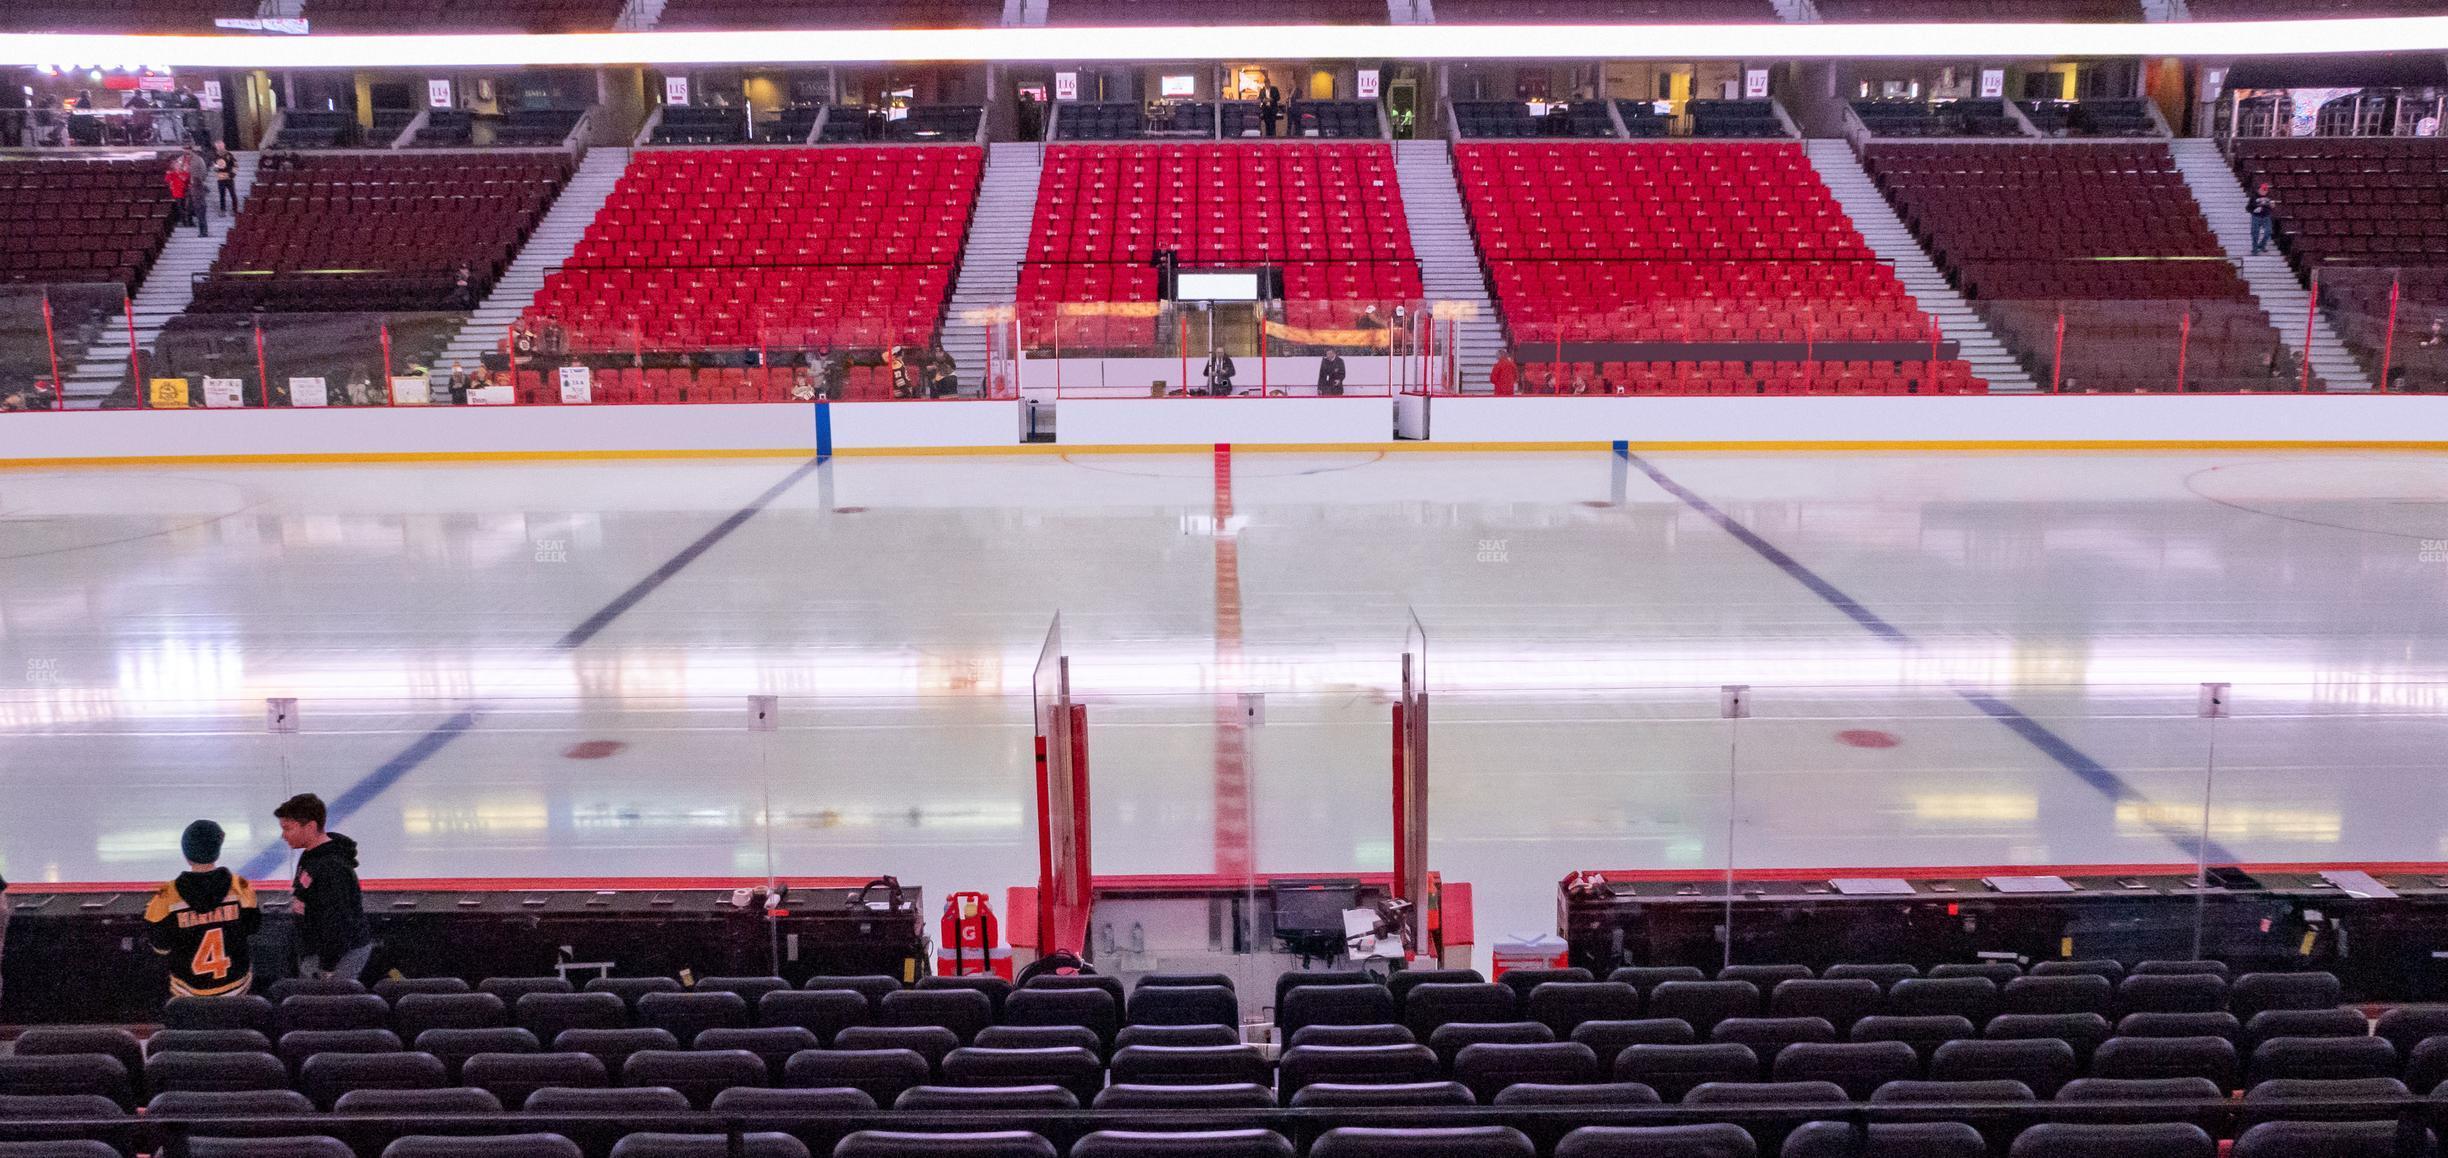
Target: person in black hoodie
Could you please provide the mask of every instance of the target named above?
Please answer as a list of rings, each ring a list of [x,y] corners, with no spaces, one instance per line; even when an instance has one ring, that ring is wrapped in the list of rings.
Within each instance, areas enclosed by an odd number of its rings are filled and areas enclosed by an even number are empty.
[[[196,820],[184,831],[180,846],[190,869],[156,891],[145,910],[153,950],[168,959],[170,995],[174,997],[238,996],[248,993],[252,984],[251,938],[260,926],[261,914],[256,892],[249,883],[216,866],[224,840],[223,828],[210,820]]]
[[[332,977],[361,978],[371,956],[372,938],[357,875],[357,844],[346,835],[325,832],[326,804],[310,793],[293,796],[274,811],[285,844],[301,852],[292,886],[291,912],[298,916],[296,939],[300,949],[299,975],[312,978]]]

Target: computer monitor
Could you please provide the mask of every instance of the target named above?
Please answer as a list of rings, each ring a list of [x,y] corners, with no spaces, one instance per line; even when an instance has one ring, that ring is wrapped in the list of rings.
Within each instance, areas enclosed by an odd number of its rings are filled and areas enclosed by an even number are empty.
[[[1359,881],[1350,879],[1306,881],[1275,881],[1270,884],[1274,930],[1280,938],[1330,938],[1338,942],[1344,937],[1343,912],[1359,907]]]

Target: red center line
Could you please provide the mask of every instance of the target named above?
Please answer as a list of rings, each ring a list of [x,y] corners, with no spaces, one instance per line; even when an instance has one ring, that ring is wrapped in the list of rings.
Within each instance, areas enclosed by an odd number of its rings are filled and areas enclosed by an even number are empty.
[[[1252,872],[1252,825],[1247,730],[1234,689],[1227,686],[1236,678],[1241,662],[1242,610],[1236,539],[1227,531],[1233,513],[1231,453],[1228,444],[1216,444],[1213,453],[1213,500],[1216,716],[1214,751],[1215,810],[1214,861],[1217,876],[1239,880]]]

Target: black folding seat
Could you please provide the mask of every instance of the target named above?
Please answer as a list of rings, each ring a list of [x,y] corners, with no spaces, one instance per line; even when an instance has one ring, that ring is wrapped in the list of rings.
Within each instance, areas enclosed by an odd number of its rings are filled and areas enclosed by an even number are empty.
[[[2370,1110],[2335,1105],[2341,1103],[2399,1100],[2413,1096],[2402,1082],[2391,1078],[2327,1080],[2273,1080],[2253,1084],[2245,1095],[2243,1119],[2246,1125],[2263,1121],[2296,1120],[2353,1121],[2381,1117]]]
[[[530,1116],[562,1116],[552,1127],[571,1139],[590,1158],[606,1158],[618,1139],[632,1128],[628,1122],[610,1115],[645,1117],[685,1113],[691,1109],[688,1098],[676,1090],[658,1087],[631,1088],[546,1088],[530,1094],[523,1108]]]
[[[1986,979],[2001,990],[2013,980],[2024,976],[2024,969],[2015,963],[2002,961],[1989,961],[1974,963],[1944,963],[1933,966],[1925,975],[1931,979],[1946,979],[1968,977],[1978,977]]]
[[[1293,989],[1312,986],[1329,986],[1362,985],[1387,988],[1383,981],[1367,973],[1335,970],[1321,971],[1287,971],[1278,976],[1275,987],[1275,1007],[1279,1014]]]
[[[2234,1043],[2215,1037],[2187,1038],[2113,1038],[2102,1044],[2095,1053],[2088,1073],[2093,1077],[2139,1079],[2185,1077],[2201,1077],[2211,1080],[2226,1092],[2238,1088],[2241,1066]]]
[[[106,1142],[121,1156],[136,1150],[135,1120],[126,1109],[105,1096],[77,1094],[57,1095],[0,1095],[0,1139],[25,1142],[59,1139],[92,1139]],[[25,1122],[38,1119],[58,1120],[75,1123],[55,1128],[27,1126]]]
[[[735,992],[658,992],[642,994],[636,1003],[636,1015],[640,1026],[667,1030],[683,1047],[691,1044],[699,1033],[708,1028],[745,1028],[751,1023],[747,1001]]]
[[[563,1030],[553,1041],[551,1048],[554,1053],[574,1052],[592,1054],[601,1060],[608,1074],[619,1075],[630,1054],[646,1050],[677,1050],[681,1046],[671,1033],[661,1029],[641,1028],[609,1030],[577,1029]]]
[[[2395,1077],[2401,1069],[2395,1048],[2385,1038],[2364,1037],[2297,1038],[2283,1037],[2266,1040],[2251,1052],[2246,1069],[2246,1086],[2274,1080],[2340,1080]]]
[[[2132,1013],[2118,1019],[2113,1036],[2126,1037],[2220,1037],[2233,1042],[2241,1042],[2242,1028],[2233,1014],[2222,1012],[2198,1013]]]
[[[1493,980],[1513,991],[1515,998],[1515,1011],[1519,1012],[1526,1004],[1528,996],[1539,984],[1562,982],[1571,983],[1587,982],[1595,980],[1590,970],[1576,967],[1560,968],[1516,969],[1505,971]]]
[[[487,1136],[429,1136],[413,1135],[398,1139],[385,1148],[381,1158],[582,1158],[577,1144],[558,1134],[536,1133]]]
[[[1257,1050],[1241,1045],[1218,1046],[1128,1046],[1116,1051],[1111,1062],[1113,1082],[1147,1085],[1267,1084],[1271,1078],[1269,1066]]]
[[[2028,1039],[1952,1041],[1939,1045],[1930,1062],[1931,1080],[1963,1082],[2010,1080],[2021,1082],[2043,1098],[2053,1097],[2059,1088],[2082,1073],[2082,1068],[2071,1044],[2058,1039],[2036,1038]]]
[[[2411,1058],[2417,1046],[2429,1037],[2448,1035],[2448,1006],[2400,1007],[2389,1009],[2379,1017],[2372,1031],[2375,1035],[2391,1041],[2403,1057]]]
[[[298,1030],[283,1034],[275,1051],[295,1074],[307,1058],[323,1053],[342,1054],[393,1054],[404,1052],[404,1046],[397,1035],[386,1029],[364,1029],[360,1030]]]
[[[941,1026],[862,1026],[847,1028],[836,1035],[833,1049],[857,1051],[901,1049],[915,1052],[925,1060],[933,1073],[940,1074],[943,1060],[962,1044],[952,1030]]]
[[[1786,1138],[1779,1158],[1990,1158],[1990,1145],[1978,1129],[1961,1122],[1870,1124],[1859,1134],[1851,1124],[1828,1121],[1805,1123]]]
[[[423,1053],[406,1052],[398,1053],[358,1054],[319,1053],[306,1058],[298,1070],[297,1087],[320,1107],[329,1110],[341,1095],[355,1090],[422,1090],[446,1088],[450,1079],[440,1059]]]
[[[1235,989],[1235,983],[1229,975],[1217,972],[1152,972],[1142,976],[1137,983],[1137,987],[1154,987],[1215,986],[1231,989]]]
[[[1997,984],[1985,977],[1925,977],[1900,980],[1888,991],[1886,1008],[1894,1016],[1961,1016],[1977,1027],[1984,1025],[1998,1010]]]
[[[2429,1155],[2436,1152],[2434,1141],[2427,1136],[2417,1139],[2411,1148],[2401,1148],[2401,1135],[2406,1128],[2393,1121],[2325,1122],[2284,1121],[2263,1123],[2249,1128],[2238,1137],[2229,1153],[2230,1158],[2397,1158],[2409,1154]]]
[[[714,1097],[725,1089],[771,1085],[773,1074],[764,1058],[745,1050],[698,1050],[641,1050],[626,1057],[621,1072],[621,1085],[628,1087],[665,1088],[680,1091],[698,1110],[709,1107]]]
[[[1840,1040],[1830,1023],[1818,1018],[1781,1018],[1735,1017],[1720,1021],[1710,1032],[1712,1043],[1736,1043],[1750,1046],[1763,1063],[1762,1076],[1781,1050],[1795,1043],[1832,1043]]]
[[[785,1066],[785,1086],[792,1088],[854,1088],[866,1093],[880,1106],[892,1106],[903,1091],[925,1083],[931,1078],[931,1068],[925,1057],[906,1049],[880,1050],[837,1050],[807,1051],[793,1057]]]
[[[1465,1049],[1476,1044],[1547,1044],[1555,1041],[1552,1031],[1537,1022],[1516,1021],[1489,1023],[1450,1023],[1440,1027],[1431,1035],[1427,1044],[1435,1054],[1441,1067],[1451,1073],[1456,1057]]]
[[[756,1008],[756,1025],[766,1028],[797,1028],[806,1030],[818,1040],[820,1047],[828,1046],[842,1028],[869,1023],[873,1012],[864,995],[849,991],[787,991],[769,992],[759,999]]]
[[[2010,1151],[2010,1158],[2216,1158],[2218,1148],[2208,1133],[2197,1126],[2181,1123],[2123,1124],[2072,1124],[2051,1122],[2035,1125],[2018,1136]]]
[[[804,1116],[871,1112],[877,1109],[874,1099],[862,1091],[850,1088],[810,1089],[739,1087],[720,1092],[712,1104],[713,1112],[743,1115]]]
[[[2038,1116],[2034,1114],[2005,1114],[1963,1110],[1963,1105],[2038,1102],[2030,1088],[2012,1080],[1962,1082],[1961,1081],[1890,1081],[1873,1092],[1868,1101],[1885,1108],[1881,1120],[1892,1122],[1963,1122],[1972,1124],[1990,1141],[1993,1151],[2003,1153],[2015,1135]],[[1914,1111],[1911,1106],[1930,1105],[1928,1111]]]
[[[2448,1082],[2448,1037],[2433,1037],[2422,1040],[2407,1057],[2403,1070],[2403,1079],[2415,1093],[2427,1095],[2436,1093],[2441,1085]]]
[[[514,1024],[533,1032],[540,1042],[551,1044],[566,1030],[616,1030],[629,1028],[631,1012],[618,994],[598,993],[536,993],[519,996],[514,1007]]]
[[[287,1089],[290,1085],[290,1070],[279,1058],[267,1053],[189,1053],[159,1052],[148,1057],[145,1067],[145,1086],[155,1094],[172,1091],[187,1092],[225,1092]]]
[[[435,977],[413,978],[397,977],[382,979],[375,984],[372,992],[395,1005],[402,997],[412,994],[467,994],[474,990],[464,979],[456,977]]]
[[[136,1080],[120,1060],[106,1053],[33,1056],[0,1056],[0,1095],[29,1097],[44,1096],[86,1095],[107,1098],[122,1109],[135,1108]]]
[[[1878,984],[1884,993],[1898,981],[1921,976],[1917,966],[1897,963],[1859,964],[1846,963],[1829,966],[1821,972],[1820,977],[1829,980],[1868,979]]]
[[[871,974],[867,975],[820,975],[812,977],[800,987],[805,990],[845,990],[858,992],[867,997],[871,1005],[879,1005],[884,995],[905,988],[898,979],[888,975]],[[1054,978],[1040,978],[1038,984],[1051,983]]]
[[[2105,978],[2113,984],[2123,979],[2127,972],[2120,962],[2108,959],[2087,959],[2083,960],[2050,960],[2037,962],[2029,969],[2029,975],[2039,977],[2064,976],[2097,976]]]
[[[1493,983],[1431,983],[1414,986],[1401,1009],[1402,1022],[1418,1040],[1426,1041],[1439,1026],[1454,1022],[1477,1023],[1502,1023],[1516,1020],[1515,995],[1508,987]]]
[[[462,1087],[445,1087],[433,1089],[358,1089],[341,1094],[333,1106],[334,1113],[380,1115],[407,1117],[442,1114],[501,1113],[504,1108],[494,1094],[484,1090]]]
[[[1011,983],[997,976],[986,975],[936,976],[921,976],[913,988],[918,991],[953,990],[967,990],[981,993],[987,997],[994,1016],[1000,1018],[1004,999],[1013,991]]]
[[[1608,975],[1607,980],[1633,985],[1644,999],[1659,985],[1669,981],[1700,981],[1708,979],[1701,969],[1691,966],[1631,966],[1614,969]]]
[[[1750,1133],[1729,1122],[1649,1127],[1614,1127],[1584,1126],[1570,1132],[1556,1145],[1555,1158],[1757,1158],[1759,1151]]]
[[[484,1054],[469,1058],[462,1065],[459,1077],[461,1084],[491,1092],[506,1107],[523,1107],[532,1093],[544,1088],[602,1088],[609,1085],[609,1073],[601,1058],[588,1053],[557,1053],[549,1054]]]
[[[698,979],[692,988],[696,992],[728,992],[738,995],[751,1008],[755,1008],[766,994],[781,991],[790,991],[793,987],[784,978],[768,976],[719,976]]]
[[[2202,960],[2146,960],[2137,963],[2130,973],[2134,975],[2175,976],[2192,975],[2216,976],[2224,980],[2231,978],[2231,970],[2222,962]]]
[[[2137,974],[2126,977],[2118,986],[2118,1007],[2125,1012],[2216,1012],[2225,1008],[2227,1000],[2227,983],[2219,977],[2199,974],[2179,975]]]
[[[1298,1109],[1331,1108],[1468,1107],[1480,1104],[1469,1088],[1456,1081],[1430,1081],[1413,1083],[1367,1084],[1318,1082],[1305,1085],[1291,1098],[1290,1107]]]
[[[1272,1091],[1260,1084],[1238,1083],[1173,1086],[1115,1083],[1107,1086],[1097,1097],[1093,1106],[1099,1110],[1182,1109],[1214,1110],[1221,1109],[1271,1109],[1277,1104]]]
[[[2199,1077],[2120,1079],[2085,1077],[2067,1083],[2053,1100],[2053,1119],[2073,1123],[2191,1122],[2207,1130],[2224,1130],[2228,1115],[2224,1106],[2214,1110],[2180,1108],[2183,1103],[2220,1103],[2229,1096],[2215,1081]],[[2081,1103],[2125,1103],[2121,1108],[2092,1110],[2071,1108]],[[2172,1103],[2164,1110],[2136,1106],[2156,1102]]]
[[[1095,1051],[1087,1048],[1001,1049],[966,1047],[954,1051],[945,1059],[942,1070],[946,1084],[969,1087],[992,1087],[1054,1085],[1070,1090],[1081,1105],[1088,1105],[1104,1085],[1105,1067]]]
[[[1666,1102],[1678,1102],[1692,1089],[1704,1083],[1755,1081],[1762,1070],[1756,1055],[1749,1047],[1735,1044],[1707,1045],[1636,1045],[1625,1048],[1614,1060],[1610,1071],[1615,1082],[1636,1082],[1652,1087]]]
[[[1679,1018],[1690,1023],[1699,1035],[1706,1038],[1718,1022],[1727,1018],[1757,1016],[1762,1006],[1759,988],[1746,981],[1671,981],[1660,984],[1648,994],[1647,1011],[1652,1018]]]
[[[1092,989],[1110,996],[1116,1011],[1126,1007],[1127,995],[1120,978],[1108,975],[1084,974],[1047,974],[1029,979],[1021,988],[1050,990]]]
[[[1132,1025],[1216,1025],[1239,1026],[1241,1013],[1233,990],[1218,986],[1141,987],[1132,993],[1125,1009],[1123,1020]],[[1081,998],[1096,991],[1049,991],[1070,999]]]
[[[2025,976],[2008,981],[2001,990],[1999,1008],[2002,1013],[2042,1015],[2076,1013],[2092,1013],[2106,1016],[2114,1010],[2116,997],[2113,983],[2097,975],[2070,975],[2066,976]]]
[[[542,1052],[541,1044],[533,1034],[523,1029],[502,1027],[483,1029],[429,1029],[418,1035],[413,1044],[417,1051],[431,1054],[442,1060],[453,1083],[460,1082],[467,1059],[482,1054],[533,1054]]]
[[[680,993],[684,989],[676,979],[668,977],[647,977],[643,978],[599,978],[588,981],[582,991],[588,993],[608,993],[620,998],[633,1013],[642,997],[651,993]]]
[[[1763,993],[1770,993],[1783,981],[1815,979],[1815,974],[1808,966],[1797,964],[1734,964],[1719,968],[1715,979],[1722,981],[1745,981],[1753,984]]]
[[[1310,1158],[1535,1158],[1537,1150],[1523,1133],[1503,1125],[1442,1128],[1375,1128],[1345,1127],[1330,1129],[1319,1136],[1310,1150]]]
[[[120,1153],[109,1144],[95,1139],[79,1139],[37,1140],[10,1142],[0,1142],[0,1158],[121,1158]]]
[[[1772,1017],[1817,1017],[1826,1021],[1840,1034],[1849,1032],[1851,1025],[1862,1017],[1874,1015],[1884,1006],[1884,995],[1877,983],[1865,978],[1847,979],[1797,979],[1780,982],[1769,992],[1768,1014]]]
[[[1279,1062],[1279,1092],[1286,1105],[1301,1086],[1316,1081],[1351,1083],[1403,1083],[1436,1080],[1442,1076],[1435,1056],[1426,1045],[1365,1047],[1307,1046],[1285,1051]]]
[[[1409,1028],[1399,1025],[1374,1025],[1358,1026],[1336,1025],[1311,1025],[1303,1027],[1285,1043],[1286,1048],[1303,1045],[1407,1045],[1420,1043]]]
[[[1578,1026],[1586,1022],[1638,1019],[1642,1003],[1640,993],[1626,982],[1549,982],[1532,989],[1523,1009],[1523,1017],[1550,1027],[1559,1039],[1567,1039]]]
[[[1069,1158],[1292,1158],[1294,1150],[1288,1139],[1270,1130],[1250,1129],[1169,1133],[1126,1131],[1097,1131],[1081,1137],[1070,1149]]]
[[[1454,1058],[1451,1073],[1481,1101],[1488,1101],[1506,1087],[1518,1083],[1569,1084],[1596,1082],[1603,1071],[1597,1057],[1587,1046],[1570,1042],[1540,1043],[1478,1043],[1463,1047]]]
[[[485,979],[478,984],[477,991],[493,994],[515,1009],[519,1000],[530,993],[560,994],[574,993],[576,988],[564,977],[496,977]]]
[[[1854,1043],[1802,1042],[1788,1045],[1774,1057],[1768,1075],[1774,1082],[1830,1082],[1842,1087],[1850,1099],[1868,1100],[1876,1090],[1887,1083],[1917,1079],[1922,1069],[1921,1059],[1911,1046],[1900,1042]]]
[[[324,995],[308,994],[290,997],[281,1002],[278,1012],[278,1027],[282,1034],[299,1030],[389,1029],[391,1020],[389,1003],[369,993]]]
[[[1322,1024],[1359,1025],[1398,1023],[1391,991],[1381,985],[1337,985],[1302,985],[1289,990],[1277,1011],[1278,1029],[1287,1036],[1306,1026]],[[1412,993],[1414,1004],[1427,987],[1422,986]],[[1415,1035],[1419,1033],[1418,1026],[1413,1025]]]
[[[276,1137],[207,1137],[195,1139],[186,1150],[190,1158],[354,1158],[357,1153],[349,1144],[337,1138],[317,1135]]]
[[[2372,1032],[2372,1024],[2357,1010],[2339,1007],[2321,1009],[2267,1010],[2253,1016],[2244,1026],[2238,1042],[2239,1049],[2248,1055],[2263,1042],[2284,1037],[2313,1038],[2365,1037]]]
[[[992,1001],[985,993],[969,989],[934,989],[930,990],[904,990],[885,994],[878,1007],[878,1025],[888,1027],[937,1027],[950,1030],[959,1044],[966,1044],[973,1039],[977,1030],[993,1023]]]
[[[1857,1021],[1848,1035],[1849,1040],[1857,1042],[1901,1041],[1913,1046],[1926,1062],[1939,1046],[1949,1041],[1972,1039],[1977,1035],[1970,1020],[1958,1015],[1934,1015],[1918,1016],[1874,1015]]]
[[[809,1147],[791,1134],[779,1132],[749,1132],[739,1135],[737,1149],[733,1148],[732,1139],[721,1133],[697,1134],[660,1133],[648,1132],[627,1135],[614,1145],[610,1158],[809,1158]]]
[[[133,1034],[122,1028],[94,1026],[38,1026],[25,1027],[16,1040],[14,1051],[18,1057],[91,1055],[106,1055],[119,1061],[126,1076],[132,1081],[141,1077],[145,1049]]]
[[[1412,990],[1423,984],[1476,984],[1485,982],[1486,978],[1475,969],[1409,969],[1392,974],[1387,981],[1388,989],[1395,997],[1398,1009],[1402,1008]]]
[[[250,1029],[205,1029],[183,1030],[164,1029],[155,1031],[145,1042],[146,1053],[183,1052],[206,1053],[274,1053],[272,1042],[264,1033]]]
[[[742,1051],[755,1055],[767,1065],[769,1082],[780,1085],[784,1068],[789,1058],[802,1051],[822,1048],[815,1034],[803,1028],[786,1026],[744,1029],[714,1028],[701,1030],[691,1048],[701,1051]]]
[[[1563,1084],[1539,1082],[1517,1082],[1499,1091],[1489,1104],[1504,1106],[1573,1106],[1596,1107],[1655,1105],[1663,1101],[1654,1089],[1636,1082],[1593,1081],[1586,1083]]]
[[[1077,1110],[1080,1104],[1072,1092],[1057,1085],[1037,1084],[1024,1086],[966,1087],[923,1085],[904,1091],[894,1102],[894,1110],[926,1112],[1006,1112]]]
[[[1830,1082],[1806,1081],[1778,1083],[1705,1083],[1692,1089],[1682,1100],[1682,1104],[1695,1106],[1814,1105],[1836,1105],[1848,1101],[1842,1088]],[[1743,1126],[1754,1138],[1763,1152],[1773,1153],[1797,1123],[1755,1117]]]
[[[1110,1051],[1113,1039],[1122,1024],[1121,1008],[1108,993],[1094,989],[1025,989],[1015,991],[1005,998],[1000,1024],[1013,1027],[1084,1028],[1093,1034],[1100,1051]],[[1216,1024],[1238,1025],[1237,1008],[1233,1020]]]
[[[843,1138],[833,1151],[833,1158],[1059,1158],[1055,1146],[1041,1135],[1022,1131],[945,1134],[915,1133],[892,1131],[857,1131]]]
[[[351,978],[304,978],[292,977],[273,982],[266,993],[276,1006],[293,996],[350,996],[366,994],[370,991],[358,980]]]
[[[394,1004],[394,1023],[403,1040],[412,1040],[428,1029],[472,1029],[502,1027],[509,1024],[508,1010],[500,998],[492,994],[474,993],[441,994],[437,993],[410,993],[397,998]]]
[[[1116,1050],[1136,1045],[1191,1046],[1207,1045],[1243,1045],[1237,1027],[1222,1025],[1141,1026],[1126,1025],[1115,1036]]]

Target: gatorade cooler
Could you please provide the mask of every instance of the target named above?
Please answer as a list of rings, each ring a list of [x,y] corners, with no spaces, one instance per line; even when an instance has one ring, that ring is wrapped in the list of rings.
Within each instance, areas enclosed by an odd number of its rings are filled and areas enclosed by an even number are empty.
[[[1497,940],[1492,950],[1493,979],[1500,979],[1508,971],[1514,969],[1533,969],[1562,968],[1567,966],[1568,945],[1562,938],[1553,934],[1542,934],[1528,937],[1512,936]]]
[[[939,976],[995,975],[1010,981],[1013,975],[1011,949],[1000,946],[999,923],[984,894],[976,892],[959,892],[948,896],[941,923],[937,954],[937,972]]]

